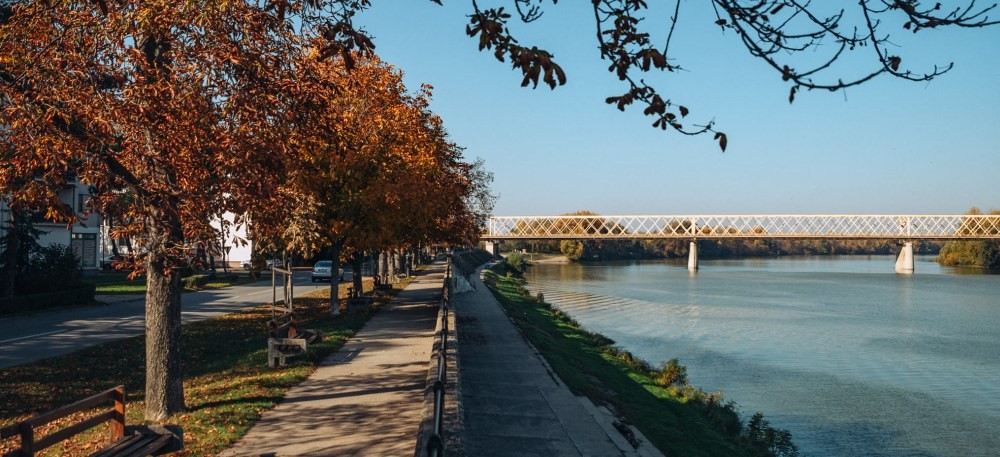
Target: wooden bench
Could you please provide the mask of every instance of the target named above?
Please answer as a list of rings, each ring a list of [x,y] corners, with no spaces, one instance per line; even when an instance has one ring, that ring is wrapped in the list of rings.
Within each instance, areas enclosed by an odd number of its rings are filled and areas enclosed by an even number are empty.
[[[286,366],[288,357],[304,354],[308,350],[308,345],[322,341],[322,333],[317,330],[306,329],[300,330],[294,313],[286,313],[268,321],[268,367]]]
[[[0,429],[0,440],[20,436],[20,447],[3,454],[3,457],[33,457],[36,453],[105,422],[110,422],[112,434],[111,444],[103,449],[91,455],[91,457],[147,456],[162,455],[183,450],[183,434],[181,428],[173,425],[159,426],[125,426],[125,393],[123,385],[48,412],[36,415],[29,419]],[[47,435],[36,439],[35,429],[77,413],[93,409],[106,402],[113,402],[113,406]]]

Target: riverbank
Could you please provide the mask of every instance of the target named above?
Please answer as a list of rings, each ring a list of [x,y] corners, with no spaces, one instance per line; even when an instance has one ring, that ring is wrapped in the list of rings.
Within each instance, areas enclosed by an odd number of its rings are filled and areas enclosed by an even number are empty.
[[[994,323],[1000,318],[996,297],[1000,295],[1000,276],[940,266],[921,255],[914,275],[895,274],[893,256],[813,256],[705,261],[697,274],[690,274],[684,262],[651,261],[532,266],[524,276],[531,295],[539,294],[589,329],[604,334],[638,356],[654,362],[676,356],[684,363],[693,382],[710,391],[721,389],[747,412],[764,411],[774,425],[790,430],[803,454],[819,457],[854,455],[910,456],[919,455],[988,457],[1000,444],[1000,364],[994,355],[1000,351]]]
[[[508,314],[525,336],[541,353],[555,372],[576,394],[586,396],[599,405],[608,406],[622,421],[633,424],[659,449],[669,455],[714,456],[798,455],[788,432],[769,427],[761,416],[754,416],[751,426],[745,429],[732,403],[723,402],[721,394],[710,394],[688,384],[683,367],[674,360],[655,368],[618,347],[608,338],[585,330],[570,317],[547,304],[541,296],[532,297],[523,287],[523,281],[507,274],[503,263],[484,273],[484,279]]]

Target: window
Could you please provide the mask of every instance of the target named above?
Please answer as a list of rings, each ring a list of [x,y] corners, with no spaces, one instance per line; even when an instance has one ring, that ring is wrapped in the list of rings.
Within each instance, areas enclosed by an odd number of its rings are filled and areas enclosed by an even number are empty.
[[[85,212],[90,210],[90,205],[88,204],[88,200],[91,196],[87,194],[79,194],[78,199],[77,212],[81,214],[85,213]]]
[[[97,265],[97,233],[73,233],[71,236],[71,247],[75,255],[83,268],[95,268]]]

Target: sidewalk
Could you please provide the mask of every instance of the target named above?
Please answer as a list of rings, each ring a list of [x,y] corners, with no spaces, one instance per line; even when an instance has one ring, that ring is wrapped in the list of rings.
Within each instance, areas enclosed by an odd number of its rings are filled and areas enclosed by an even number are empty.
[[[454,295],[452,301],[457,323],[460,390],[464,431],[462,443],[467,456],[593,456],[597,457],[663,455],[646,445],[636,451],[614,428],[612,418],[584,398],[574,396],[552,371],[532,346],[527,343],[478,276],[474,274],[470,279],[476,290]]]
[[[265,414],[244,437],[220,455],[228,456],[409,456],[413,454],[424,401],[424,395],[445,268],[442,263],[429,266],[385,308],[380,311],[342,348],[323,362],[316,372],[300,385],[288,391],[283,401]]]

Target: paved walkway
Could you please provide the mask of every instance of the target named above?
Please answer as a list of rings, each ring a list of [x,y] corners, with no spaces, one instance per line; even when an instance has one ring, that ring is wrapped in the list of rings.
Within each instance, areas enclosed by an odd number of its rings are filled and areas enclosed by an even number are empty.
[[[638,451],[632,448],[613,427],[611,418],[585,399],[576,397],[556,376],[533,347],[528,344],[477,275],[471,275],[475,290],[455,295],[452,301],[458,330],[460,392],[462,405],[463,443],[466,456],[597,456],[601,457],[647,455],[658,455],[656,451],[645,446]]]
[[[393,302],[374,316],[342,349],[325,360],[315,373],[300,385],[288,391],[283,401],[264,415],[245,437],[220,455],[230,456],[413,456],[420,421],[444,271],[444,264],[434,264],[425,269]]]

